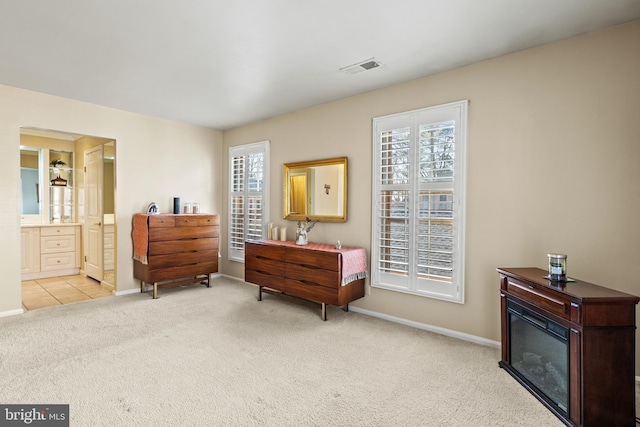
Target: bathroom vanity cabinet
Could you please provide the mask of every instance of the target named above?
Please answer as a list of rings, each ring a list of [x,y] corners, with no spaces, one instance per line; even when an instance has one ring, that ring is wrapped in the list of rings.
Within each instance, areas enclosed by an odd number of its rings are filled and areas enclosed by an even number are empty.
[[[47,224],[45,225],[22,225],[21,230],[21,244],[22,280],[31,280],[57,276],[74,275],[79,274],[80,270],[81,232],[80,226],[76,224]]]

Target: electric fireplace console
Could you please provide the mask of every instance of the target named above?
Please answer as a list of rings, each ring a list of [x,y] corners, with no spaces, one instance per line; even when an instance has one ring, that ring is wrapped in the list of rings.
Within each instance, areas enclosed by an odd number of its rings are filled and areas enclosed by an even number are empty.
[[[640,298],[579,280],[564,282],[551,282],[546,279],[547,271],[536,268],[499,268],[501,307],[501,360],[499,364],[566,424],[572,426],[594,427],[607,426],[635,426],[635,307]]]

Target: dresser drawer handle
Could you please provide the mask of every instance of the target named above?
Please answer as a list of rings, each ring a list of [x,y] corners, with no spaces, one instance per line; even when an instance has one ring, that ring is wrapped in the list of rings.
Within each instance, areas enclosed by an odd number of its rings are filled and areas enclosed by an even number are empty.
[[[306,285],[313,286],[319,286],[319,284],[305,280],[300,280],[300,282]]]

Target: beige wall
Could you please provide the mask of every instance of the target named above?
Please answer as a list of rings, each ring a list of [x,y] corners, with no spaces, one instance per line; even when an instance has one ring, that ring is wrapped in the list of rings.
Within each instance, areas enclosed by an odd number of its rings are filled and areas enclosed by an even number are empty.
[[[230,146],[270,139],[271,145],[270,221],[282,226],[282,163],[348,155],[348,222],[344,224],[318,224],[310,234],[312,241],[333,242],[365,247],[370,255],[371,225],[371,121],[373,117],[465,99],[470,100],[468,157],[465,304],[461,305],[369,287],[366,297],[354,303],[359,307],[492,340],[499,341],[499,304],[497,267],[532,266],[546,268],[548,252],[568,253],[568,275],[640,296],[640,226],[637,219],[640,205],[640,58],[640,20],[630,24],[509,55],[418,80],[274,118],[224,132],[224,155]],[[227,261],[224,248],[222,271],[243,278],[243,264]],[[223,163],[225,190],[228,165]],[[223,210],[228,206],[224,190]],[[636,372],[640,373],[640,363],[636,362]]]
[[[498,288],[496,266],[546,266],[546,252],[567,252],[569,275],[626,292],[639,294],[640,225],[635,221],[640,207],[639,169],[640,101],[640,21],[623,26],[532,49],[433,76],[222,132],[140,115],[0,85],[0,153],[10,166],[0,169],[4,197],[0,209],[0,232],[6,244],[0,246],[0,267],[4,274],[0,286],[0,316],[20,311],[19,226],[20,211],[19,162],[20,125],[116,139],[117,146],[116,173],[116,219],[118,223],[118,291],[136,290],[138,284],[133,278],[131,256],[131,216],[154,200],[164,212],[170,211],[172,197],[179,196],[185,201],[199,201],[204,212],[225,213],[227,208],[228,146],[271,140],[271,203],[269,220],[293,230],[294,224],[282,220],[282,163],[343,156],[349,156],[349,186],[348,223],[319,223],[310,234],[310,240],[366,247],[370,254],[371,204],[371,121],[373,117],[464,99],[470,99],[467,196],[466,303],[461,305],[368,287],[367,296],[356,303],[359,307],[496,341],[499,337]],[[222,273],[243,277],[243,264],[226,261],[226,216],[222,214]]]
[[[56,130],[115,139],[117,145],[116,168],[117,189],[115,202],[117,227],[117,292],[139,289],[139,283],[133,277],[131,222],[133,213],[145,211],[148,202],[155,201],[162,212],[169,212],[172,207],[172,198],[179,195],[184,201],[200,201],[202,212],[221,213],[222,185],[221,179],[222,132],[214,130],[136,114],[29,91],[0,85],[0,154],[6,167],[0,168],[0,180],[3,184],[3,202],[0,206],[0,231],[4,244],[0,246],[0,271],[4,272],[0,285],[0,316],[19,313],[21,309],[20,274],[20,206],[20,156],[19,151],[21,126]]]

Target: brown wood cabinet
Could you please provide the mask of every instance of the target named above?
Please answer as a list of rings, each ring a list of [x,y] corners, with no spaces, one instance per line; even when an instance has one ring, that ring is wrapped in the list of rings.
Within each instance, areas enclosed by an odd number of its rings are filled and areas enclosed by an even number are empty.
[[[548,272],[535,268],[498,268],[500,278],[502,355],[499,364],[553,412],[568,425],[589,427],[610,426],[635,426],[635,316],[638,297],[578,280],[566,282],[551,282],[545,278]],[[530,324],[529,328],[541,337],[549,336],[561,343],[560,348],[566,349],[566,404],[557,405],[544,390],[545,385],[536,385],[517,364],[518,353],[515,349],[515,341],[523,342],[527,340],[516,327],[517,322]],[[531,361],[535,356],[535,339],[531,340],[524,345],[529,346],[528,356]],[[550,378],[541,378],[543,382],[551,383]]]
[[[219,215],[161,214],[153,215],[137,214],[134,218],[134,277],[141,280],[141,292],[145,292],[145,284],[153,284],[153,298],[157,298],[158,288],[197,282],[210,286],[209,275],[218,271],[219,227]]]
[[[357,248],[344,248],[338,250],[329,245],[316,244],[297,247],[291,241],[285,242],[266,240],[245,242],[245,281],[258,285],[258,299],[261,300],[263,288],[268,288],[287,295],[298,297],[321,303],[321,318],[326,321],[326,304],[340,306],[347,310],[350,302],[364,296],[364,284],[366,272],[366,260],[364,270],[359,272],[361,278],[353,278],[345,283],[344,264],[347,251],[358,251],[360,256],[364,256],[364,250]]]

